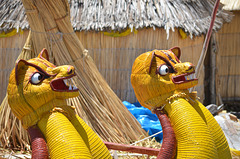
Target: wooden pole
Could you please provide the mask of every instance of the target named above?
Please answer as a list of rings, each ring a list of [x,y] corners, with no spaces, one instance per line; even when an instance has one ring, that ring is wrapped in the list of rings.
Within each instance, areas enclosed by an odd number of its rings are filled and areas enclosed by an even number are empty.
[[[219,6],[220,0],[216,0],[214,7],[214,9],[211,16],[211,21],[208,32],[207,33],[203,46],[202,52],[200,58],[196,67],[196,77],[198,78],[200,74],[200,71],[203,65],[204,60],[206,55],[209,43],[213,28],[217,12]]]
[[[215,33],[213,34],[212,35],[210,49],[210,101],[212,104],[216,104],[216,56],[217,50],[216,37]]]
[[[199,78],[200,74],[200,72],[202,68],[204,61],[207,51],[209,43],[213,28],[217,12],[219,6],[220,0],[216,0],[213,11],[211,17],[211,21],[206,37],[204,42],[203,47],[198,63],[196,67],[195,74],[196,78]],[[195,87],[194,87],[190,89],[190,93],[191,92],[195,90]]]
[[[104,142],[104,143],[108,149],[116,150],[121,151],[125,151],[133,153],[146,154],[152,156],[157,156],[160,150],[158,149],[143,147],[138,146],[134,146],[122,144],[108,142]]]

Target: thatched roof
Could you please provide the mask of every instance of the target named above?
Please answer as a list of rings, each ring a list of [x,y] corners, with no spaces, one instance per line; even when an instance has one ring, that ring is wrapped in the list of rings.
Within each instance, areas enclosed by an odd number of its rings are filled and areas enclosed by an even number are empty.
[[[228,10],[240,10],[240,0],[221,0],[221,3],[225,4],[224,5],[223,9]]]
[[[121,31],[127,28],[136,29],[147,27],[151,27],[154,29],[157,27],[163,27],[167,33],[175,28],[183,28],[184,31],[190,33],[190,35],[200,35],[206,33],[211,19],[211,14],[214,4],[214,0],[128,0],[105,0],[101,1],[97,0],[69,0],[71,15],[71,19],[74,30],[82,31],[83,30],[94,30],[98,31],[115,30]],[[23,6],[20,0],[0,0],[0,31],[5,31],[5,32],[14,28],[28,29],[29,27]],[[231,15],[220,7],[215,22],[214,30],[220,29],[223,23],[231,21]]]

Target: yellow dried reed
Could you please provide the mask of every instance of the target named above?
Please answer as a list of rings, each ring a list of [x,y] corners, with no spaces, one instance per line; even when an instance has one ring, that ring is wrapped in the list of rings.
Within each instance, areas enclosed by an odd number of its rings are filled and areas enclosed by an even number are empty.
[[[68,1],[56,0],[41,0],[37,1],[29,0],[22,0],[28,19],[31,29],[32,35],[31,46],[33,53],[39,53],[43,48],[47,48],[50,53],[50,61],[56,63],[57,65],[70,64],[76,68],[77,78],[74,79],[74,84],[77,85],[80,91],[80,95],[76,98],[70,99],[69,102],[76,107],[77,112],[99,135],[103,140],[121,143],[128,143],[137,139],[141,136],[147,136],[146,132],[142,129],[140,125],[118,98],[108,85],[107,83],[99,72],[92,59],[88,54],[74,32],[71,25],[69,15],[70,17]],[[27,142],[27,139],[16,138],[21,142]],[[21,129],[17,129],[19,134],[26,133]],[[6,105],[6,102],[1,105]],[[19,124],[17,128],[21,127]]]
[[[7,95],[6,95],[0,107],[0,128],[1,132],[0,135],[0,146],[6,148],[6,147],[16,149],[26,150],[30,150],[29,139],[26,131],[22,126],[20,121],[15,117],[11,111],[10,107],[8,106]],[[32,58],[36,56],[32,48],[32,35],[30,31],[29,34],[25,44],[20,55],[18,56],[17,60],[19,59],[23,59],[27,60]]]

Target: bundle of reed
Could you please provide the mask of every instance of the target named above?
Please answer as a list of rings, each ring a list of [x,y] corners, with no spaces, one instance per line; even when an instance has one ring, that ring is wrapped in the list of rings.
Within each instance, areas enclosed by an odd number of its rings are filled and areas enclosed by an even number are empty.
[[[122,159],[137,159],[135,158],[140,159],[155,159],[158,157],[156,156],[152,156],[144,154],[135,153],[131,153],[123,151],[112,150],[110,151],[113,157],[114,156],[115,158]],[[155,137],[151,138],[147,137],[148,138],[141,139],[135,143],[131,144],[131,145],[143,147],[150,148],[159,149],[159,151],[162,145],[157,141],[156,141]]]
[[[78,86],[80,94],[77,98],[73,98],[68,101],[72,105],[76,106],[76,110],[79,116],[81,116],[88,124],[103,140],[108,141],[122,143],[128,143],[137,139],[141,136],[145,136],[147,135],[135,118],[131,114],[112,90],[99,72],[92,59],[88,54],[74,32],[70,20],[69,4],[67,0],[41,0],[37,1],[29,0],[22,0],[27,15],[31,30],[32,36],[32,47],[35,53],[39,53],[45,47],[50,53],[50,61],[55,63],[57,65],[69,64],[73,65],[76,69],[77,78],[73,79],[74,85]]]

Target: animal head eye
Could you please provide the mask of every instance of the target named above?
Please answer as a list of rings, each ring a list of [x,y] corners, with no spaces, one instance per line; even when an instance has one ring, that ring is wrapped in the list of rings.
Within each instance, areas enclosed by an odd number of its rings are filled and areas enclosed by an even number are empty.
[[[44,77],[41,73],[37,72],[33,74],[31,78],[31,83],[35,84],[39,84],[43,79]]]
[[[161,75],[167,75],[169,72],[170,71],[168,66],[166,65],[161,65],[159,68],[158,73]]]

